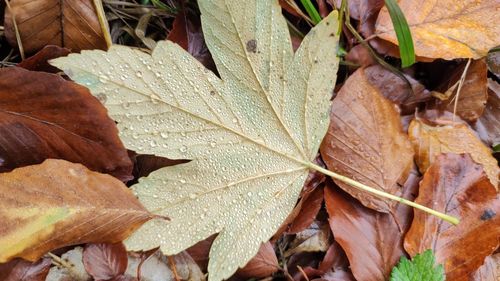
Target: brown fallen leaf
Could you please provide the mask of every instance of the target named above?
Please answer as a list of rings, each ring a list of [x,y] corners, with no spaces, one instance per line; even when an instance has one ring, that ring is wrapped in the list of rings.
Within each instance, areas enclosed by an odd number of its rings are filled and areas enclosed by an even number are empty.
[[[361,34],[367,37],[373,34],[375,30],[375,22],[377,18],[378,14],[380,10],[384,5],[384,0],[349,0],[348,4],[350,15],[351,17],[359,22],[357,29]],[[340,8],[342,0],[328,0],[334,2],[337,9]]]
[[[5,35],[9,43],[13,46],[17,46],[17,42],[12,18],[14,14],[20,35],[22,44],[24,49],[27,53],[33,53],[41,49],[47,45],[55,45],[68,48],[75,52],[86,49],[99,49],[106,50],[107,47],[102,30],[97,17],[95,8],[92,0],[10,0],[10,5],[13,10],[6,9],[5,18]]]
[[[62,48],[58,46],[53,45],[46,46],[34,55],[20,62],[17,66],[28,70],[35,71],[40,71],[52,73],[57,73],[61,71],[59,69],[49,64],[48,61],[62,56],[67,56],[70,52],[70,50],[66,48]]]
[[[320,148],[321,154],[328,168],[333,171],[346,176],[367,185],[398,196],[402,194],[401,187],[409,173],[413,163],[413,150],[407,136],[403,133],[398,111],[395,106],[381,95],[368,81],[362,68],[349,77],[332,103],[331,118],[330,126]],[[397,202],[374,196],[366,192],[361,191],[339,181],[335,181],[339,186],[356,198],[365,206],[383,212],[388,212]]]
[[[492,73],[497,77],[500,78],[500,51],[497,49],[494,51],[489,52],[486,58],[486,61],[488,66],[488,70]],[[500,46],[497,46],[498,49]]]
[[[289,234],[295,234],[307,228],[313,222],[316,217],[322,206],[323,198],[323,186],[319,186],[311,191],[308,196],[303,198],[297,205],[300,206],[300,210],[290,225],[287,232]]]
[[[485,257],[493,253],[499,244],[500,228],[500,198],[480,165],[475,163],[468,154],[444,154],[439,156],[426,172],[420,186],[419,195],[414,202],[460,218],[460,225],[454,226],[444,221],[416,210],[411,227],[406,236],[404,244],[408,253],[413,256],[430,248],[435,253],[436,263],[444,265],[447,279],[456,281],[469,280],[469,275],[482,265]]]
[[[127,262],[128,258],[126,249],[122,242],[117,243],[109,243],[87,244],[84,249],[83,254],[83,262],[86,270],[96,281],[107,280],[118,277],[124,273],[127,267]]]
[[[89,169],[110,174],[124,181],[131,179],[132,164],[123,145],[118,136],[118,131],[114,122],[107,115],[106,109],[91,95],[87,89],[72,82],[67,81],[56,75],[39,72],[33,72],[15,67],[0,69],[0,136],[0,172],[8,171],[18,167],[40,163],[49,158],[56,158],[84,164]]]
[[[472,122],[478,119],[483,113],[488,96],[487,69],[486,62],[482,59],[478,60],[472,61],[467,71],[460,93],[458,97],[458,101],[456,100],[459,81],[464,71],[465,63],[458,67],[453,72],[449,74],[448,78],[438,90],[440,92],[447,96],[444,100],[436,99],[439,108],[447,111],[454,112],[455,104],[456,102],[456,114],[468,122]]]
[[[345,193],[330,184],[325,190],[325,201],[329,216],[329,223],[335,238],[345,251],[347,255],[353,275],[359,280],[370,281],[384,281],[389,279],[392,268],[398,263],[401,257],[406,255],[403,245],[404,235],[410,226],[412,213],[412,208],[399,203],[390,214],[380,213],[367,208]],[[405,186],[404,198],[412,200],[418,188],[419,177],[414,171],[410,176]]]
[[[491,150],[483,144],[467,124],[461,123],[452,123],[436,120],[434,126],[424,123],[424,119],[416,119],[411,122],[408,130],[410,138],[416,152],[415,159],[419,167],[420,173],[425,173],[429,167],[441,153],[453,153],[458,154],[465,153],[469,153],[475,162],[481,164],[484,168],[487,175],[494,187],[498,188],[498,179],[500,171],[497,161],[491,154]]]
[[[497,13],[500,6],[499,0],[466,0],[462,1],[448,0],[401,0],[397,2],[406,18],[411,31],[416,55],[429,58],[442,58],[448,60],[459,58],[471,58],[478,59],[485,56],[489,50],[497,45],[500,40],[500,18]],[[397,40],[393,25],[387,8],[383,7],[378,17],[376,25],[376,35],[397,45]]]
[[[474,125],[475,130],[478,132],[479,136],[488,146],[492,146],[500,143],[500,84],[493,80],[488,78],[488,98],[486,106],[483,114],[477,121]]]
[[[331,270],[336,271],[342,269],[347,270],[349,266],[349,262],[347,256],[345,252],[340,245],[336,240],[334,240],[327,251],[323,259],[318,266],[318,270],[322,271],[325,273]]]
[[[271,243],[267,241],[267,243],[262,244],[256,256],[250,260],[246,266],[242,268],[237,271],[235,277],[240,280],[246,280],[252,278],[264,278],[270,276],[274,273],[279,270],[279,266],[277,258],[273,247]]]
[[[48,251],[66,246],[85,243],[114,242],[122,241],[137,228],[152,217],[138,201],[129,189],[120,181],[110,176],[90,171],[80,164],[75,164],[62,160],[49,159],[41,164],[17,169],[9,173],[0,174],[0,240],[0,262],[6,262],[16,257],[20,257],[34,262]]]
[[[431,93],[420,83],[409,75],[405,75],[411,86],[411,90],[406,81],[394,73],[379,65],[375,65],[365,69],[364,71],[366,78],[370,84],[374,87],[386,98],[398,105],[401,109],[401,114],[413,114],[420,103],[427,101],[431,99]]]
[[[336,270],[334,271],[330,271],[325,274],[320,278],[316,279],[311,280],[313,281],[356,281],[356,280],[351,272],[346,270]]]
[[[496,254],[486,257],[484,264],[473,274],[470,280],[471,281],[499,281],[500,279],[500,253],[496,253]]]
[[[285,257],[288,257],[294,254],[300,253],[311,252],[326,252],[329,247],[330,236],[331,236],[328,224],[320,221],[315,221],[306,229],[296,234],[294,239],[291,242],[288,250],[284,254]]]
[[[34,263],[33,263],[18,259],[13,260],[8,263],[4,264],[0,264],[0,280],[5,281],[45,281],[51,265],[52,265],[50,258],[44,258]]]
[[[215,64],[206,44],[204,38],[199,17],[186,12],[183,1],[181,1],[182,8],[177,15],[173,23],[172,29],[168,35],[167,39],[178,44],[187,51],[207,68],[213,71],[217,71]]]

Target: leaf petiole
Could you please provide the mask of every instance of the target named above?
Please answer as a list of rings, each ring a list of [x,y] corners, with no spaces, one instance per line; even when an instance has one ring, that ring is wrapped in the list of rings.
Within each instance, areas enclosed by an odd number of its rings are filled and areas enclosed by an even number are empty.
[[[315,170],[329,176],[333,178],[341,181],[361,190],[369,192],[375,195],[397,201],[420,210],[428,213],[455,225],[459,224],[459,219],[455,217],[445,214],[424,206],[403,198],[399,197],[371,187],[331,171],[309,162],[305,162],[304,164],[311,169]]]

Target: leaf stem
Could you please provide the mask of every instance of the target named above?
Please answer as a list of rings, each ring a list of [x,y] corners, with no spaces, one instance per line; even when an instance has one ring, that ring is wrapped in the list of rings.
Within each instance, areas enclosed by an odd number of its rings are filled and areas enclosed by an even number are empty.
[[[376,189],[368,186],[344,176],[323,168],[319,166],[309,162],[310,163],[305,163],[309,168],[317,171],[348,184],[354,187],[371,193],[375,195],[397,201],[399,202],[431,214],[455,225],[459,224],[459,219],[455,217],[445,214],[424,206],[411,201]]]

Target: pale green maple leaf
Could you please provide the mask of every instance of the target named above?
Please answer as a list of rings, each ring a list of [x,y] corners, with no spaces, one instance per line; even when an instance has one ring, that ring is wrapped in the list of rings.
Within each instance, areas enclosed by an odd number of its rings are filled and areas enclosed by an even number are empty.
[[[160,169],[143,178],[132,188],[146,208],[154,213],[169,217],[172,221],[155,220],[148,222],[125,242],[129,250],[150,249],[159,246],[165,254],[175,254],[215,233],[219,233],[211,248],[208,270],[210,280],[220,280],[230,277],[238,267],[244,266],[257,252],[260,245],[271,237],[293,208],[310,168],[350,181],[311,163],[328,128],[330,101],[338,67],[337,49],[338,43],[338,24],[336,11],[331,14],[309,32],[298,51],[293,53],[289,32],[277,0],[199,0],[205,38],[220,73],[220,79],[173,42],[159,42],[152,56],[128,47],[114,46],[108,51],[85,51],[52,61],[54,65],[62,69],[74,80],[88,87],[94,95],[101,99],[118,125],[121,139],[127,147],[141,153],[158,155],[174,159],[191,159],[189,163]]]

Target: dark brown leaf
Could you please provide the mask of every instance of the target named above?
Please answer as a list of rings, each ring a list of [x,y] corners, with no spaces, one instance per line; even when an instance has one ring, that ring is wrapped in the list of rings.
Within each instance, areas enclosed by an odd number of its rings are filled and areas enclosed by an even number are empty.
[[[67,81],[56,75],[39,72],[33,72],[14,67],[0,69],[0,136],[0,171],[5,172],[21,166],[37,164],[49,158],[63,159],[77,163],[81,163],[90,169],[97,171],[111,174],[124,181],[131,179],[132,164],[123,145],[118,136],[118,131],[114,122],[107,115],[106,109],[91,95],[87,89],[72,82]]]
[[[217,234],[214,234],[208,238],[197,243],[186,250],[186,251],[200,267],[202,271],[206,272],[207,271],[208,263],[208,258],[210,249],[214,239],[215,239]]]
[[[10,5],[13,11],[6,10],[5,19],[5,35],[7,39],[12,46],[17,46],[17,42],[12,19],[14,14],[16,20],[24,50],[28,53],[33,53],[41,49],[47,45],[55,45],[68,48],[75,52],[86,49],[107,49],[102,30],[97,17],[94,5],[92,0],[11,0]]]
[[[199,17],[193,15],[185,11],[184,6],[177,15],[173,23],[173,27],[171,31],[168,35],[167,39],[178,44],[209,69],[216,71],[215,64],[206,44],[203,36],[201,24]]]
[[[413,165],[413,151],[407,135],[403,133],[398,111],[392,103],[381,95],[379,91],[368,82],[363,69],[359,69],[349,77],[332,103],[331,118],[330,126],[320,148],[321,154],[328,168],[333,171],[375,188],[398,196],[402,194],[402,190],[400,186],[404,183]],[[381,198],[359,190],[341,182],[335,182],[343,189],[359,200],[366,206],[382,212],[389,212],[396,202],[391,200]]]
[[[435,254],[437,263],[443,264],[448,280],[468,280],[468,276],[481,266],[485,257],[493,253],[499,244],[500,222],[500,198],[480,165],[473,162],[469,155],[443,154],[438,157],[425,174],[420,186],[419,195],[415,202],[422,205],[430,207],[436,210],[459,218],[461,224],[454,226],[434,216],[416,210],[412,225],[405,238],[405,248],[412,257],[430,248]]]
[[[33,71],[40,71],[52,73],[57,73],[61,71],[59,69],[49,64],[48,61],[59,57],[68,55],[70,52],[70,50],[66,48],[62,48],[55,45],[46,46],[34,55],[20,62],[17,66]]]
[[[96,280],[106,280],[118,277],[124,273],[127,267],[127,252],[124,245],[121,242],[112,244],[108,243],[92,244],[87,244],[84,249],[83,254],[83,261],[86,271]]]
[[[487,104],[483,114],[477,121],[474,126],[480,137],[488,146],[492,146],[500,143],[500,85],[495,81],[491,79],[488,79],[488,83],[489,87]]]
[[[5,281],[44,281],[49,271],[51,264],[51,259],[45,258],[33,263],[32,263],[19,259],[17,259],[5,264],[0,264],[0,280]]]
[[[404,235],[411,223],[412,208],[399,203],[389,214],[376,212],[363,206],[357,201],[343,192],[330,185],[325,190],[325,201],[329,216],[330,226],[335,238],[345,251],[349,260],[353,274],[358,280],[375,281],[383,281],[388,280],[393,266],[397,264],[400,258],[406,255],[403,246]],[[404,187],[404,198],[411,200],[418,187],[419,178],[414,171],[408,179]]]

